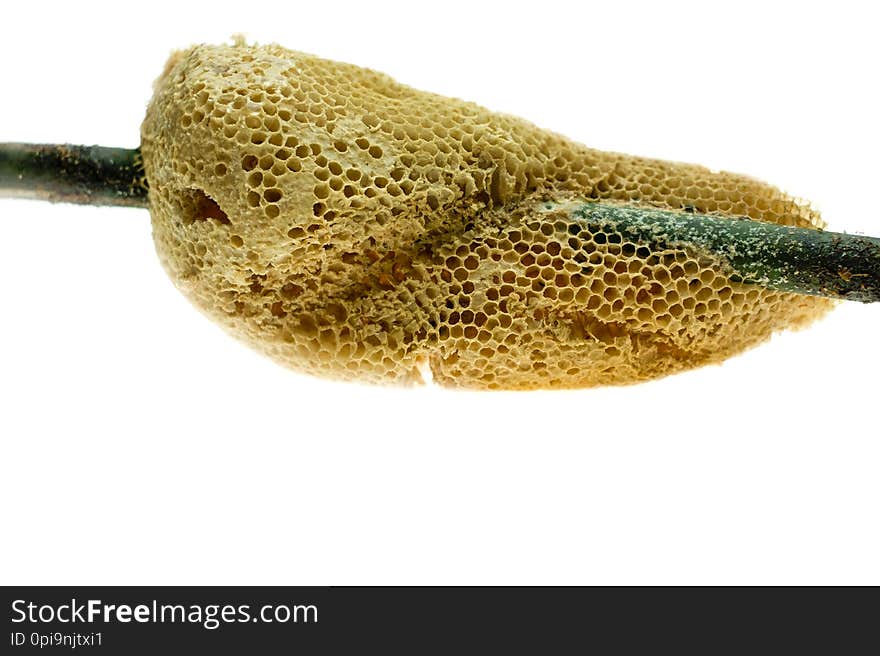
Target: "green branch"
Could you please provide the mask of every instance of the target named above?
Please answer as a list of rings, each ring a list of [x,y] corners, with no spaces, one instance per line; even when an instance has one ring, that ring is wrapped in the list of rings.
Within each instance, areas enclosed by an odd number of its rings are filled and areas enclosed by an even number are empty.
[[[545,211],[563,213],[592,231],[619,235],[621,239],[654,250],[681,249],[719,259],[724,273],[735,280],[781,291],[865,302],[880,302],[880,239],[812,229],[784,226],[741,218],[724,217],[595,202],[544,204]],[[79,204],[148,207],[148,190],[139,149],[121,149],[95,146],[0,144],[0,195]]]
[[[69,145],[40,145],[9,143],[0,143],[0,197],[5,196],[92,205],[147,207],[147,187],[139,149],[130,149]]]
[[[721,217],[639,207],[587,202],[544,205],[548,211],[560,210],[574,217],[593,232],[618,233],[623,240],[655,250],[680,249],[720,259],[725,274],[735,280],[781,291],[869,303],[880,301],[880,239],[813,229],[785,226],[736,217]]]

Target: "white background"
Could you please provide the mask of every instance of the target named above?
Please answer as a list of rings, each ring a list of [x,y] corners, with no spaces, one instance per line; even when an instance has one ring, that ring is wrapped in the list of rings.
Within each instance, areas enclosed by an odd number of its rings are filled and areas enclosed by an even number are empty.
[[[880,308],[849,303],[806,331],[788,334],[723,364],[636,387],[543,393],[481,393],[373,388],[315,380],[277,367],[223,334],[176,293],[154,256],[147,212],[0,200],[0,584],[311,584],[472,583],[699,584],[880,583],[878,379]],[[5,3],[0,20],[0,141],[66,142],[134,147],[151,86],[170,50],[198,42],[226,42],[232,33],[382,70],[412,85],[517,114],[597,148],[684,161],[753,174],[815,203],[834,229],[880,235],[877,20],[867,3],[620,3],[538,2],[524,3],[238,2]]]

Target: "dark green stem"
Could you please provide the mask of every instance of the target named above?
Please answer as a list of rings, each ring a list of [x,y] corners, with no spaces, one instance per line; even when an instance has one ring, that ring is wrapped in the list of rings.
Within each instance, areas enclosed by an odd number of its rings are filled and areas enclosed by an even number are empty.
[[[94,146],[0,143],[0,195],[78,204],[147,207],[147,190],[140,150]]]
[[[784,226],[740,218],[723,217],[626,205],[591,202],[545,204],[545,211],[572,216],[593,231],[619,235],[621,239],[653,250],[682,250],[714,258],[731,279],[782,291],[865,302],[880,302],[880,239],[812,229]],[[0,143],[0,195],[93,205],[148,207],[148,192],[140,150],[91,146]]]
[[[724,273],[734,280],[787,292],[864,302],[880,302],[880,239],[876,238],[766,223],[745,218],[702,215],[640,207],[588,202],[546,205],[547,210],[564,212],[592,231],[618,235],[637,246],[648,246],[654,251],[668,249],[684,250],[719,260]]]

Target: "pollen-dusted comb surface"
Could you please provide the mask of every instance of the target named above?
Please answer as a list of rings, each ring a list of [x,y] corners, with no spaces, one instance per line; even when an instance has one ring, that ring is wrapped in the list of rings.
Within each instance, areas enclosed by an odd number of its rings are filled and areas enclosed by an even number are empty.
[[[799,226],[822,226],[817,214],[770,186],[741,175],[711,172],[705,168],[592,150],[514,117],[492,113],[476,105],[411,89],[375,72],[272,46],[199,46],[173,55],[158,83],[141,132],[156,246],[170,276],[198,307],[253,346],[295,369],[332,377],[396,383],[418,382],[426,365],[440,384],[481,388],[551,388],[633,383],[719,360],[764,340],[774,331],[806,323],[832,306],[828,300],[770,291],[732,282],[719,273],[713,260],[678,250],[652,251],[612,233],[593,232],[560,212],[546,209],[547,203],[583,199],[728,215]]]

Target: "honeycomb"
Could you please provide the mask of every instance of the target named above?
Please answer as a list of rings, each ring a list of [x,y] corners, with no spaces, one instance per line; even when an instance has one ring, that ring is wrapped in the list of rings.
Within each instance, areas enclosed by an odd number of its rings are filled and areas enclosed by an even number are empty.
[[[768,338],[774,331],[805,325],[833,305],[825,299],[772,291],[728,280],[713,257],[680,249],[654,250],[568,216],[566,203],[594,201],[732,216],[805,227],[823,227],[817,212],[770,186],[742,175],[591,149],[520,119],[491,112],[473,104],[408,88],[377,72],[269,45],[201,45],[173,54],[155,88],[142,129],[142,149],[148,181],[154,238],[164,268],[194,304],[233,334],[285,365],[316,375],[381,383],[414,384],[429,379],[446,386],[489,389],[565,388],[634,383],[721,360]]]

